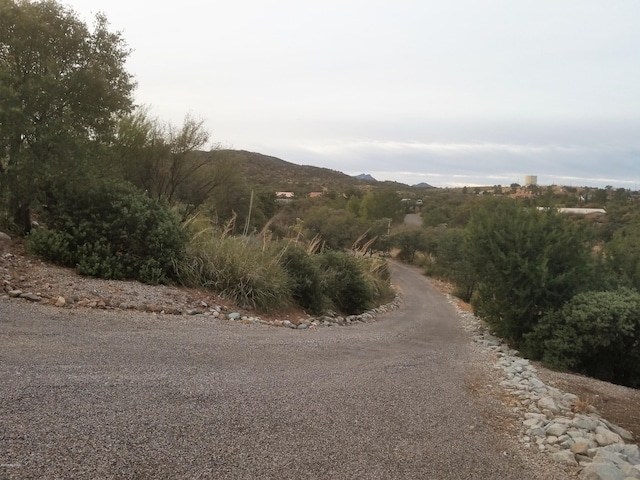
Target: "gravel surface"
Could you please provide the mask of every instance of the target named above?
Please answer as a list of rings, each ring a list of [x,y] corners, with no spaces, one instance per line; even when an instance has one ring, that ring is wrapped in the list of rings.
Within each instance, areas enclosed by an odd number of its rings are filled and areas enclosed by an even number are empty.
[[[536,452],[525,451],[509,433],[513,427],[501,404],[490,395],[478,394],[492,377],[484,358],[472,346],[468,335],[460,327],[455,309],[414,269],[393,265],[394,279],[404,293],[403,308],[372,323],[353,326],[298,330],[232,323],[199,317],[161,316],[125,311],[55,308],[4,299],[0,308],[0,479],[72,478],[76,479],[139,478],[205,479],[566,479],[575,475]]]

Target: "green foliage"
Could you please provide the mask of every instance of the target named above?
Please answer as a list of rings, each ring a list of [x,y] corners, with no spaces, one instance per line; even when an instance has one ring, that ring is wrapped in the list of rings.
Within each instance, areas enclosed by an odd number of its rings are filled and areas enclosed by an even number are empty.
[[[357,258],[339,251],[327,251],[314,257],[322,274],[323,280],[323,290],[335,308],[346,314],[359,314],[372,306],[375,296],[374,288],[367,280]]]
[[[323,291],[322,280],[322,274],[317,264],[311,256],[301,248],[293,245],[288,245],[284,250],[280,260],[281,264],[288,274],[290,281],[292,296],[295,302],[311,314],[320,314],[325,310],[329,302],[329,300]]]
[[[280,262],[282,249],[254,236],[242,237],[228,236],[223,232],[209,228],[203,228],[194,235],[188,246],[186,259],[178,263],[178,277],[185,286],[210,289],[221,294],[243,308],[250,308],[264,312],[271,312],[283,309],[292,304],[291,280]]]
[[[404,216],[405,209],[395,190],[386,188],[378,190],[369,190],[359,202],[358,216],[366,221],[372,221],[385,218],[391,219],[394,222],[401,222]]]
[[[608,268],[615,274],[620,284],[630,286],[640,291],[640,222],[634,222],[623,226],[614,233],[612,239],[606,244],[605,249]]]
[[[79,20],[74,12],[54,1],[22,1],[0,0],[0,116],[0,150],[3,154],[0,163],[0,188],[13,220],[25,233],[30,230],[30,209],[38,198],[44,180],[76,177],[88,168],[88,159],[104,145],[112,141],[116,118],[131,109],[134,83],[124,67],[129,51],[119,33],[110,32],[105,18],[98,14],[92,32]]]
[[[465,230],[458,228],[439,228],[426,230],[426,234],[429,240],[431,261],[427,264],[426,271],[428,275],[445,279],[455,285],[454,294],[466,302],[470,302],[477,282],[477,278],[471,267],[471,262],[466,258],[465,237]]]
[[[103,181],[90,186],[57,185],[48,190],[48,208],[43,216],[47,228],[33,231],[29,238],[29,246],[36,253],[54,262],[77,268],[78,273],[110,279],[138,279],[151,284],[168,282],[174,275],[174,262],[180,259],[184,252],[186,237],[176,218],[168,208],[142,194],[130,184],[112,181]]]
[[[497,334],[516,343],[535,327],[541,315],[558,308],[581,288],[585,288],[583,281],[588,275],[589,259],[587,247],[575,225],[556,212],[526,208],[508,199],[504,201],[489,201],[475,212],[468,227],[465,246],[473,274],[478,279],[477,294],[474,299],[474,309],[490,324]]]
[[[640,292],[622,288],[614,291],[581,293],[577,295],[558,310],[549,313],[543,317],[533,331],[525,336],[524,348],[528,354],[553,368],[572,371],[636,388],[640,388]]]
[[[307,232],[306,237],[309,240],[319,235],[325,243],[326,247],[337,250],[350,248],[359,236],[367,230],[367,225],[361,221],[353,214],[345,210],[334,209],[324,206],[311,208],[304,217],[304,227]]]
[[[397,257],[401,260],[410,263],[414,263],[416,252],[426,252],[429,247],[428,240],[424,230],[420,229],[405,229],[394,233],[391,237],[391,241],[394,246],[400,249]]]
[[[384,259],[376,257],[355,257],[358,263],[362,272],[366,282],[370,287],[373,294],[373,302],[377,305],[385,304],[391,302],[394,298],[396,293],[391,284],[391,273],[388,264]]]

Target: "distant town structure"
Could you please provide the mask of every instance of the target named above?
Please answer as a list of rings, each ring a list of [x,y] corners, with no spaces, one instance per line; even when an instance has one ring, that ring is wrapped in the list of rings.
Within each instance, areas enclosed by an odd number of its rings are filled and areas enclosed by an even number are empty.
[[[528,175],[526,176],[525,177],[525,186],[533,186],[537,185],[537,176],[535,175]]]

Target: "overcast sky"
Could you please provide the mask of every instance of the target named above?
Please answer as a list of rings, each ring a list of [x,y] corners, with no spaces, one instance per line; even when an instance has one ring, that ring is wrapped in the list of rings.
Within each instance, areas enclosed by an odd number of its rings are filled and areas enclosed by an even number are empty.
[[[409,184],[426,182],[437,187],[521,183],[526,175],[537,175],[540,185],[556,184],[640,188],[640,1],[636,0],[387,0],[252,0],[156,2],[129,0],[63,0],[88,23],[96,12],[103,12],[133,50],[127,67],[137,80],[136,101],[162,120],[180,125],[187,114],[204,120],[213,140],[225,147],[260,152],[295,163],[335,169],[351,175],[369,173],[379,180],[394,180]]]

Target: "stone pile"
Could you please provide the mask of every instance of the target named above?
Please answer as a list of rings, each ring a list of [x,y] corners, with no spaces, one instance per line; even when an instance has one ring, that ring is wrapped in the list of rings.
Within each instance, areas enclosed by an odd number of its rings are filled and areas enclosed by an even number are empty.
[[[574,465],[581,469],[580,478],[587,480],[621,480],[640,479],[640,450],[631,433],[601,417],[597,409],[586,400],[543,383],[536,375],[536,369],[529,361],[518,356],[518,352],[510,348],[499,339],[488,332],[482,322],[472,314],[458,309],[465,328],[472,333],[474,339],[479,345],[495,354],[497,358],[495,368],[501,371],[504,378],[501,385],[515,401],[514,412],[520,416],[522,424],[521,441],[526,447],[538,449],[551,455],[556,461]]]

